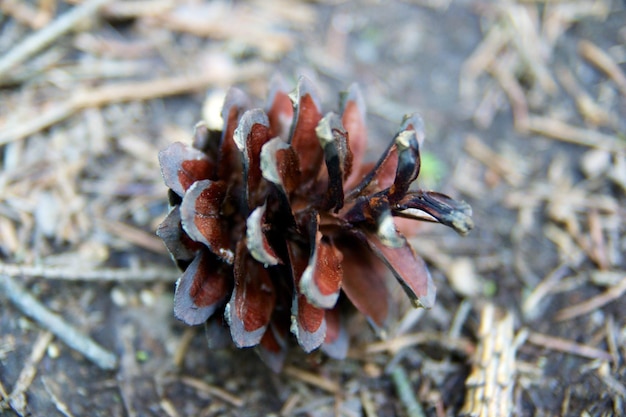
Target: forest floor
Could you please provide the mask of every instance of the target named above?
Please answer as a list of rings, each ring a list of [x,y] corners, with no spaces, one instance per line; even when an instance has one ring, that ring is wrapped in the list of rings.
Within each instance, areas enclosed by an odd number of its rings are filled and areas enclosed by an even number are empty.
[[[0,413],[9,416],[402,416],[602,416],[623,415],[626,404],[626,62],[626,3],[607,0],[536,1],[425,0],[348,2],[339,0],[312,1],[88,0],[5,0],[0,3]],[[421,112],[427,128],[420,187],[439,190],[472,205],[475,228],[466,238],[437,225],[422,226],[412,243],[429,265],[439,291],[432,310],[412,310],[399,293],[397,317],[385,340],[377,340],[364,318],[355,314],[349,323],[352,345],[346,361],[292,351],[282,374],[271,373],[252,350],[208,350],[203,328],[188,328],[172,316],[173,285],[179,274],[154,231],[167,212],[167,193],[158,167],[157,152],[173,141],[189,141],[196,122],[217,110],[213,99],[235,84],[262,105],[271,75],[278,72],[293,84],[301,73],[315,80],[327,110],[337,108],[337,93],[356,81],[363,90],[367,109],[372,161],[385,148],[405,113]]]

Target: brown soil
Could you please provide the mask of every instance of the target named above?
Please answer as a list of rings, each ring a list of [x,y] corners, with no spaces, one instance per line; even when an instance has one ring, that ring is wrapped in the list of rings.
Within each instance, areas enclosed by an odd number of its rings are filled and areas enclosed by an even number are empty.
[[[623,416],[626,399],[626,300],[626,211],[626,11],[624,2],[601,0],[484,2],[435,0],[290,2],[286,0],[221,2],[157,0],[6,1],[0,2],[0,415],[67,416],[329,416],[454,416],[459,415],[514,416]],[[368,108],[372,160],[384,149],[405,113],[419,111],[428,125],[420,186],[439,190],[472,204],[476,228],[465,238],[443,227],[422,226],[413,244],[430,265],[439,292],[435,308],[416,313],[399,293],[397,318],[384,341],[377,340],[363,318],[357,315],[348,323],[352,342],[349,358],[341,362],[292,350],[283,374],[272,374],[252,350],[207,350],[203,328],[186,328],[172,316],[172,293],[178,273],[154,231],[167,212],[167,198],[158,167],[157,152],[175,140],[188,141],[195,122],[216,110],[210,99],[234,84],[262,103],[271,75],[278,71],[293,84],[300,73],[315,79],[328,109],[336,108],[336,93],[355,81],[361,85]],[[79,344],[95,342],[103,348],[86,352]],[[62,19],[76,17],[65,29]]]

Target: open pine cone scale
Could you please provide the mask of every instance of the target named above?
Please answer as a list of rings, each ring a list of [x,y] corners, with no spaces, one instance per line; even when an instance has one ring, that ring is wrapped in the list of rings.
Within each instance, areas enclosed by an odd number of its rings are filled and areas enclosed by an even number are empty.
[[[305,78],[301,78],[293,95],[288,95],[280,78],[273,79],[266,111],[250,108],[249,99],[238,89],[228,91],[222,113],[224,126],[221,132],[210,131],[204,124],[197,125],[192,146],[174,143],[159,154],[163,177],[170,190],[172,209],[157,231],[183,272],[175,292],[175,316],[190,325],[206,323],[211,345],[223,345],[217,339],[228,333],[237,347],[259,346],[261,357],[276,371],[281,367],[287,350],[289,329],[306,353],[321,347],[330,357],[345,357],[348,343],[339,306],[348,301],[367,316],[375,329],[383,330],[389,316],[391,299],[385,282],[388,269],[392,272],[415,306],[432,307],[436,290],[424,261],[416,255],[393,218],[399,217],[443,223],[464,234],[472,228],[470,206],[439,193],[410,189],[420,170],[420,148],[424,140],[423,123],[418,115],[406,116],[397,135],[376,164],[364,163],[367,144],[364,101],[354,84],[343,97],[340,114],[323,114],[314,86]]]

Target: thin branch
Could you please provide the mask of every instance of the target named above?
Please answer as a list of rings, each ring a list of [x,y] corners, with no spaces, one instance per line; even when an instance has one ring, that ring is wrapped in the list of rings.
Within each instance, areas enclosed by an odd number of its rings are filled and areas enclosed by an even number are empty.
[[[336,394],[340,392],[340,387],[337,383],[326,378],[320,376],[316,374],[309,372],[303,370],[292,366],[288,366],[283,370],[284,374],[293,377],[313,386],[317,387],[323,390],[331,393]]]
[[[182,376],[180,379],[181,382],[197,390],[208,394],[216,397],[228,403],[237,408],[242,407],[245,403],[243,399],[232,394],[219,387],[209,384],[199,379],[187,376]]]
[[[564,308],[556,313],[555,318],[558,321],[565,321],[591,312],[602,307],[607,304],[620,298],[626,291],[626,276],[618,284],[610,288],[601,294],[598,295],[578,304],[565,308]]]
[[[395,353],[405,348],[413,346],[434,343],[448,350],[469,355],[473,353],[475,349],[474,345],[466,338],[461,337],[457,338],[450,337],[446,334],[429,332],[421,332],[403,335],[392,339],[368,344],[362,351],[366,354],[372,354],[389,351],[387,352]]]
[[[570,340],[534,332],[529,332],[528,337],[528,342],[538,346],[553,350],[576,355],[592,359],[599,359],[609,361],[613,358],[609,353],[603,350],[595,348],[591,346],[579,344]]]
[[[593,130],[576,127],[559,120],[534,115],[528,117],[527,124],[524,128],[531,132],[562,141],[588,147],[597,148],[613,152],[623,149],[623,145],[618,142],[616,137]]]
[[[53,23],[34,33],[26,38],[14,47],[5,55],[0,60],[0,79],[7,76],[8,72],[50,44],[58,38],[70,31],[82,22],[98,13],[99,8],[107,3],[111,2],[111,0],[89,0],[78,6],[56,19]]]
[[[25,362],[15,385],[9,397],[9,403],[14,410],[21,414],[23,410],[19,410],[26,404],[19,400],[16,402],[21,405],[18,407],[14,401],[24,395],[31,385],[37,373],[37,367],[44,355],[48,346],[53,339],[53,334],[47,331],[46,331],[39,334],[39,336],[34,344],[30,355]]]
[[[60,122],[86,108],[99,107],[111,104],[132,101],[139,101],[200,91],[211,85],[227,83],[256,76],[264,71],[264,65],[256,65],[241,66],[227,74],[217,72],[190,76],[178,76],[141,82],[124,83],[86,89],[78,91],[66,101],[48,106],[50,109],[39,116],[0,130],[0,146],[15,141],[20,140]]]
[[[606,74],[611,79],[616,83],[622,95],[626,96],[626,76],[619,66],[610,55],[588,40],[581,40],[578,45],[578,50],[582,57],[591,63]]]
[[[109,370],[117,368],[117,357],[112,353],[67,323],[58,315],[49,310],[37,300],[24,288],[14,279],[4,274],[0,274],[0,289],[10,301],[26,315],[30,317],[40,324],[43,328],[47,329],[73,349],[79,352],[102,369]]]
[[[72,281],[118,282],[174,282],[177,278],[179,274],[176,270],[169,268],[136,268],[114,269],[102,269],[84,270],[80,268],[72,267],[55,267],[40,265],[30,265],[8,264],[0,263],[0,274],[12,277],[38,277],[49,279]]]

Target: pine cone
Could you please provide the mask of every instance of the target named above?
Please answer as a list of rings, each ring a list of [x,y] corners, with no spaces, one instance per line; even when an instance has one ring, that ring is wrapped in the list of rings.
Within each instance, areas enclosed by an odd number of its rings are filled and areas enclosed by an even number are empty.
[[[170,191],[171,210],[157,232],[184,273],[177,282],[174,308],[176,317],[190,325],[206,323],[210,346],[222,345],[228,331],[237,348],[258,346],[261,356],[272,369],[280,370],[287,350],[289,328],[306,353],[321,347],[330,357],[345,358],[348,344],[338,306],[349,301],[367,317],[376,330],[384,327],[389,314],[390,297],[385,280],[390,269],[415,306],[430,308],[435,301],[435,288],[424,261],[416,255],[394,221],[396,217],[440,222],[465,235],[472,227],[471,207],[437,192],[408,189],[420,170],[420,147],[424,139],[423,120],[417,115],[406,116],[396,136],[376,164],[365,164],[366,143],[365,110],[361,94],[354,84],[342,97],[341,112],[322,114],[317,93],[309,80],[301,78],[294,93],[288,96],[279,77],[273,80],[266,110],[251,109],[247,96],[235,87],[228,92],[222,112],[223,131],[211,131],[202,122],[196,126],[192,147],[176,142],[158,154],[164,180]]]

